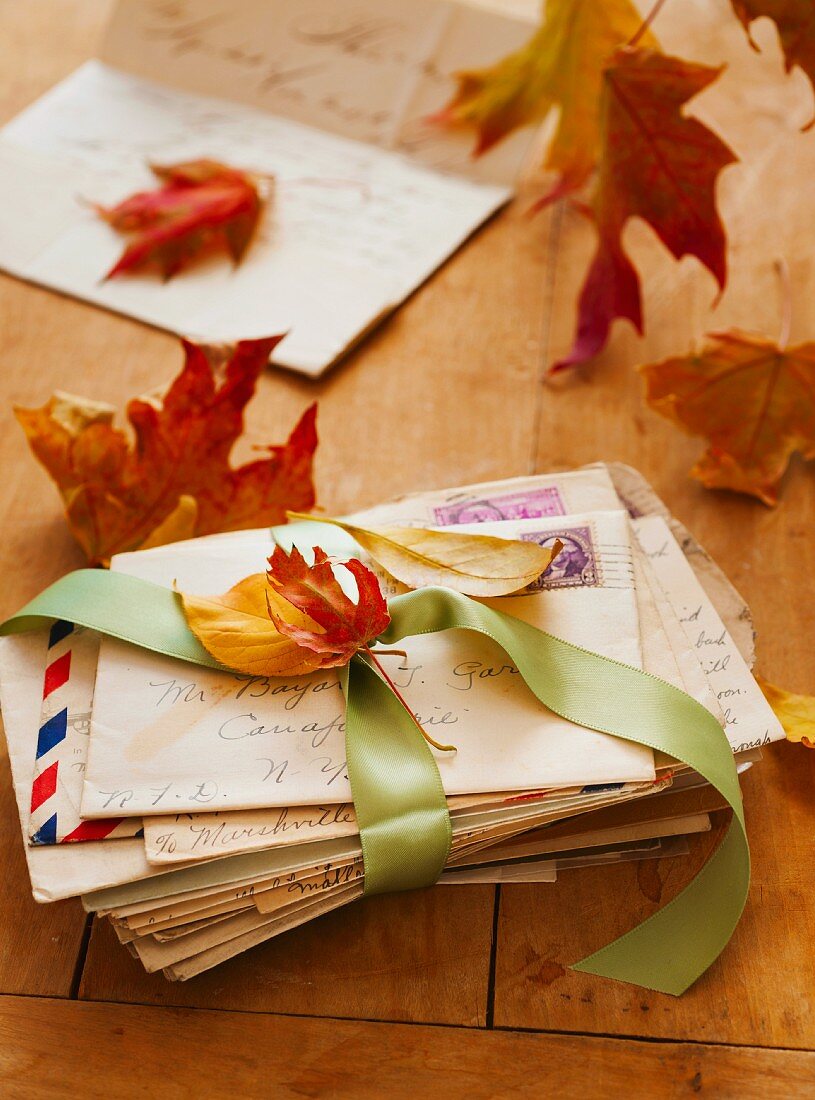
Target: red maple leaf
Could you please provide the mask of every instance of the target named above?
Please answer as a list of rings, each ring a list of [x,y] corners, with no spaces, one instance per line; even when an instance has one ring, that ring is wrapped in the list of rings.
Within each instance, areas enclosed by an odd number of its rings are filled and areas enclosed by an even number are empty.
[[[601,152],[595,191],[587,211],[596,223],[600,241],[579,298],[577,332],[570,354],[551,368],[552,373],[586,361],[603,349],[613,320],[627,318],[641,334],[643,328],[639,276],[623,248],[622,234],[629,217],[639,217],[648,223],[677,260],[687,254],[696,256],[712,273],[721,289],[726,283],[725,231],[716,208],[715,186],[718,173],[737,158],[727,145],[701,122],[682,113],[686,103],[715,80],[722,70],[671,57],[650,49],[625,47],[614,52],[604,70],[601,109]]]
[[[391,620],[375,574],[357,559],[351,559],[341,564],[356,578],[358,597],[356,604],[346,595],[337,580],[327,555],[318,547],[314,547],[314,564],[309,566],[296,546],[288,553],[278,545],[269,559],[268,581],[277,594],[309,617],[322,628],[322,633],[286,621],[270,604],[269,614],[279,632],[289,637],[299,645],[320,655],[322,667],[345,665],[356,652],[365,648],[382,633]]]
[[[255,232],[264,204],[256,181],[250,174],[211,160],[203,159],[165,167],[151,165],[151,170],[162,183],[157,189],[136,193],[112,208],[96,206],[96,212],[118,232],[132,235],[132,239],[105,278],[111,278],[126,272],[156,267],[167,280],[195,259],[218,250],[226,250],[236,264],[240,262]]]
[[[279,337],[244,341],[226,348],[211,348],[184,341],[185,366],[161,399],[136,398],[128,403],[127,413],[136,441],[112,423],[115,409],[59,393],[40,409],[14,409],[35,455],[56,482],[64,502],[67,520],[91,563],[106,562],[114,553],[137,549],[147,541],[173,541],[180,538],[286,522],[287,510],[309,509],[315,500],[311,466],[317,442],[315,426],[316,404],[307,408],[285,444],[269,446],[264,456],[235,469],[230,464],[231,451],[243,429],[243,411]],[[177,512],[183,501],[188,504],[186,530],[181,530]],[[175,516],[171,531],[156,532]]]

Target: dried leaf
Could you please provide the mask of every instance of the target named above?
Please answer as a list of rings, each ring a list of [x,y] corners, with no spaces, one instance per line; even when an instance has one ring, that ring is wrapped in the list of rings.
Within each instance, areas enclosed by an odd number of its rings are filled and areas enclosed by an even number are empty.
[[[197,259],[217,251],[226,251],[236,264],[240,262],[256,230],[264,204],[255,177],[215,161],[203,159],[169,166],[150,166],[162,185],[154,190],[136,193],[112,208],[96,206],[96,212],[118,232],[129,235],[132,239],[106,278],[111,278],[126,272],[157,268],[167,280]]]
[[[671,57],[643,48],[617,50],[604,70],[601,106],[601,151],[598,176],[589,212],[598,230],[598,246],[579,298],[577,335],[569,355],[550,369],[555,372],[590,359],[604,347],[612,323],[616,318],[627,318],[641,334],[642,322],[639,278],[622,245],[622,234],[629,217],[645,219],[677,260],[687,254],[696,256],[713,274],[720,288],[726,284],[725,231],[716,208],[715,186],[718,173],[737,157],[707,126],[683,113],[686,103],[715,80],[721,70]]]
[[[757,678],[760,687],[769,703],[782,725],[789,741],[803,744],[806,748],[815,749],[815,697],[791,693],[766,681],[761,678]]]
[[[643,18],[631,0],[547,0],[541,26],[521,49],[487,68],[457,73],[458,88],[452,100],[433,120],[445,125],[472,128],[477,134],[476,156],[481,155],[504,137],[522,127],[543,121],[555,107],[559,109],[559,120],[545,160],[545,168],[559,175],[546,200],[579,188],[588,178],[597,162],[600,143],[599,110],[602,64],[615,48],[628,42],[642,26]],[[644,30],[640,40],[643,45],[656,48],[658,44],[650,31]]]
[[[203,597],[180,593],[186,617],[191,630],[210,654],[227,667],[239,672],[260,676],[298,676],[314,671],[322,664],[318,656],[279,631],[270,617],[270,606],[280,616],[284,615],[301,629],[320,632],[320,626],[270,589],[265,574],[254,574],[243,579],[223,596]]]
[[[314,565],[308,565],[296,547],[289,554],[278,545],[269,559],[268,579],[273,592],[318,624],[316,629],[303,625],[287,612],[283,613],[272,603],[269,610],[272,620],[280,632],[320,656],[320,668],[346,664],[357,651],[376,639],[388,625],[390,617],[375,575],[358,560],[352,559],[342,564],[356,580],[358,595],[356,604],[344,593],[323,550],[318,547],[314,547]]]
[[[782,349],[766,338],[733,330],[710,334],[700,352],[688,356],[671,358],[639,368],[645,376],[647,402],[690,434],[705,436],[710,445],[691,473],[708,488],[725,488],[754,495],[770,506],[777,502],[778,486],[793,453],[798,450],[807,459],[815,458],[815,342]]]
[[[731,0],[734,11],[746,30],[751,45],[757,49],[750,33],[750,24],[756,19],[766,16],[775,22],[785,60],[785,67],[788,74],[796,64],[802,69],[815,89],[815,6],[811,0]],[[807,128],[815,122],[814,118],[808,124]]]
[[[283,523],[288,508],[303,509],[313,506],[312,462],[317,440],[315,428],[316,406],[308,408],[284,445],[269,447],[267,455],[233,470],[229,463],[230,453],[243,428],[243,410],[255,391],[256,381],[280,337],[242,342],[229,349],[213,349],[184,342],[186,363],[162,399],[134,399],[126,410],[136,438],[133,444],[123,430],[111,426],[114,409],[58,393],[41,409],[15,409],[33,452],[59,487],[72,531],[92,564],[105,563],[116,552],[139,549],[149,537],[152,545],[184,496],[194,498],[198,511],[193,533],[197,535]]]
[[[198,506],[195,498],[187,495],[182,495],[176,508],[152,531],[141,545],[139,549],[149,549],[188,539],[194,537],[198,514]]]
[[[539,578],[546,570],[561,548],[560,544],[544,548],[536,543],[474,534],[413,528],[392,527],[377,529],[365,528],[339,519],[289,512],[289,518],[314,520],[334,525],[349,533],[392,577],[413,588],[439,584],[471,596],[487,597],[504,595],[518,591]]]

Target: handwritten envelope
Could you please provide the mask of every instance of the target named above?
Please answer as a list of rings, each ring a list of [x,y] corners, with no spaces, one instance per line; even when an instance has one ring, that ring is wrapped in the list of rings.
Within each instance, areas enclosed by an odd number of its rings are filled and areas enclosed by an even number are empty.
[[[469,157],[470,139],[429,125],[425,117],[441,108],[452,91],[455,70],[491,62],[521,44],[529,30],[521,21],[442,0],[235,0],[120,0],[98,57],[74,72],[0,131],[0,266],[11,273],[172,331],[216,342],[288,332],[273,361],[310,375],[319,375],[421,284],[486,218],[507,201],[528,141],[526,134],[513,137],[476,162]],[[168,164],[204,156],[275,177],[273,204],[243,263],[235,270],[226,258],[216,258],[165,283],[147,273],[103,281],[122,249],[122,240],[90,209],[89,200],[108,205],[155,184],[147,163]]]
[[[350,801],[351,791],[345,771],[343,705],[337,674],[327,671],[289,681],[235,676],[189,666],[106,638],[101,647],[82,809],[85,817],[146,814]],[[537,701],[495,643],[471,632],[445,632],[404,641],[409,658],[397,681],[425,725],[435,736],[460,745],[460,751],[437,758],[447,794],[654,779],[651,751],[583,729],[552,715]],[[475,529],[547,542],[560,538],[565,549],[536,592],[493,601],[496,606],[571,641],[640,667],[642,661],[628,522],[624,512],[599,512],[585,515],[481,525]],[[270,534],[261,531],[232,542],[234,553],[226,563],[216,544],[213,556],[206,540],[194,540],[175,548],[118,556],[112,568],[202,593],[223,591],[242,576],[260,569],[270,549]],[[305,552],[319,540],[330,553],[353,553],[354,542],[319,525],[300,524],[276,530],[281,541],[295,538]],[[496,744],[496,721],[501,725],[501,745]]]
[[[153,864],[171,863],[313,840],[325,836],[351,835],[357,832],[352,808],[347,806],[319,806],[185,814],[144,818],[144,835],[147,858]],[[633,557],[644,668],[683,689],[704,705],[723,722],[722,710],[694,652],[690,649],[682,625],[657,580],[650,562],[637,543]],[[539,478],[531,478],[426,495],[429,515],[439,514],[439,501],[446,495],[457,500],[453,506],[459,508],[463,499],[468,513],[492,517],[496,510],[515,508],[521,498],[525,510],[552,505],[552,485]],[[570,799],[557,797],[558,792],[549,792],[545,806],[554,818],[587,809],[592,795],[582,788]],[[415,495],[400,502],[407,514],[391,516],[401,522],[419,512],[423,495]],[[448,799],[452,813],[462,799]],[[399,509],[399,504],[381,507]],[[559,489],[566,495],[562,481]],[[362,513],[361,520],[371,515]]]

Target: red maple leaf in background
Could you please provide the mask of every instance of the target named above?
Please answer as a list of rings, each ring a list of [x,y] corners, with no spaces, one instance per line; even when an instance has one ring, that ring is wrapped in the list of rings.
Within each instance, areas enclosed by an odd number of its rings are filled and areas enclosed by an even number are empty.
[[[726,283],[726,235],[716,207],[715,186],[719,172],[738,158],[726,144],[703,123],[682,113],[685,103],[717,79],[721,69],[684,61],[649,49],[622,48],[613,54],[604,71],[601,111],[602,149],[594,194],[587,211],[595,222],[600,240],[582,289],[578,306],[577,332],[570,354],[550,368],[553,373],[590,359],[604,347],[613,320],[627,318],[641,334],[643,329],[639,277],[622,244],[622,232],[629,217],[639,217],[648,223],[675,257],[694,255],[711,271],[721,289]]]
[[[107,562],[114,553],[197,535],[285,523],[288,510],[311,509],[315,499],[311,465],[317,443],[315,404],[306,409],[285,444],[268,446],[266,455],[235,469],[230,464],[230,454],[243,429],[243,412],[280,336],[219,348],[203,347],[184,340],[185,366],[162,397],[136,398],[126,406],[135,441],[113,424],[114,408],[59,393],[40,409],[14,409],[32,450],[57,484],[64,502],[67,520],[91,563]]]
[[[196,259],[219,250],[226,251],[236,264],[240,262],[256,230],[264,204],[256,177],[212,160],[203,159],[164,167],[150,166],[162,185],[154,190],[138,192],[111,208],[95,206],[96,212],[118,232],[131,235],[132,239],[105,278],[112,278],[127,272],[157,267],[167,280]]]

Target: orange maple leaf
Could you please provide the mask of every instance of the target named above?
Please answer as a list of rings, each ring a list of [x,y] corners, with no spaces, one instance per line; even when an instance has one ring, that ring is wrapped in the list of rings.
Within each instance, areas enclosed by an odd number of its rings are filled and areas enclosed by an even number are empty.
[[[375,574],[356,558],[341,563],[355,577],[358,593],[356,604],[347,596],[337,580],[327,555],[318,547],[314,547],[314,564],[309,566],[296,546],[288,553],[278,545],[269,559],[268,581],[278,595],[307,616],[322,629],[318,632],[298,623],[288,621],[270,603],[269,614],[277,630],[301,646],[319,655],[322,668],[345,665],[356,652],[365,648],[382,633],[391,620]]]
[[[754,49],[759,49],[750,34],[750,23],[761,17],[769,17],[776,25],[785,60],[785,68],[788,74],[796,64],[804,71],[815,91],[815,6],[811,0],[731,0],[734,11],[746,30],[748,38]],[[815,121],[814,116],[804,129],[811,127]]]
[[[691,473],[707,487],[731,489],[755,496],[770,506],[778,501],[778,486],[793,453],[798,451],[807,459],[815,458],[815,342],[784,349],[765,337],[732,330],[710,334],[699,354],[673,358],[640,367],[645,378],[647,402],[690,434],[705,436],[710,445]]]
[[[646,220],[677,260],[687,254],[696,256],[712,273],[722,289],[726,280],[725,232],[715,205],[715,184],[719,171],[737,159],[727,145],[703,123],[682,113],[686,102],[716,80],[720,69],[685,61],[643,48],[624,48],[615,52],[604,70],[601,109],[601,154],[595,191],[588,211],[598,227],[598,246],[579,298],[577,332],[570,354],[550,368],[553,373],[590,359],[604,347],[613,320],[625,317],[642,333],[641,295],[638,275],[622,246],[622,233],[628,219],[635,216]]]
[[[240,262],[256,230],[264,204],[255,177],[215,161],[203,159],[164,167],[151,165],[151,170],[163,184],[154,190],[136,193],[112,208],[95,206],[96,212],[118,232],[132,235],[132,239],[105,278],[111,278],[126,272],[156,267],[167,280],[196,259],[219,250],[226,250],[236,264]]]
[[[92,564],[105,563],[115,553],[185,537],[287,522],[287,510],[309,509],[315,500],[311,466],[317,442],[315,426],[316,404],[306,410],[285,444],[269,447],[267,455],[233,470],[229,463],[231,449],[243,430],[243,411],[279,337],[241,342],[227,348],[211,348],[184,341],[185,366],[161,399],[138,398],[129,402],[126,412],[136,438],[133,444],[123,430],[112,426],[114,408],[56,393],[41,409],[14,409],[32,450],[59,488],[71,529]]]
[[[557,174],[557,180],[542,203],[578,189],[590,176],[596,165],[600,143],[600,99],[602,65],[614,49],[638,34],[640,44],[654,48],[658,45],[632,0],[547,0],[541,25],[523,47],[489,67],[456,73],[458,86],[452,100],[430,120],[449,127],[473,128],[478,136],[473,156],[479,156],[517,129],[543,121],[554,109],[559,109],[558,124],[547,151],[544,168]]]

